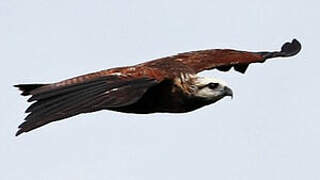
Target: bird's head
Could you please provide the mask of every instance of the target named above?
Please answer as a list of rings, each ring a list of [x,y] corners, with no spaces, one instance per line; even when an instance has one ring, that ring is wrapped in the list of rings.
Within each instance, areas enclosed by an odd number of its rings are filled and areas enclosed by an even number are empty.
[[[195,87],[196,87],[193,96],[197,97],[210,102],[212,103],[217,101],[221,99],[226,96],[230,96],[231,98],[233,97],[233,93],[231,89],[227,86],[226,82],[223,81],[218,79],[212,78],[210,78],[200,77],[196,79],[194,83]]]

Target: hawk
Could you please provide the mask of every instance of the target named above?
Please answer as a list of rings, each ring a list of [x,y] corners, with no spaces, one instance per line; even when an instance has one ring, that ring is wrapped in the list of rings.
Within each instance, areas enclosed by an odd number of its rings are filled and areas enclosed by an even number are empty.
[[[33,102],[26,110],[27,115],[24,122],[19,127],[16,136],[22,133],[30,131],[52,122],[80,114],[93,112],[101,110],[109,110],[127,113],[145,114],[152,113],[183,113],[192,111],[202,107],[216,102],[226,96],[233,96],[233,92],[224,81],[214,78],[201,77],[196,74],[202,71],[214,69],[222,71],[227,71],[232,68],[241,73],[245,73],[250,63],[263,63],[268,59],[280,57],[287,57],[295,55],[301,50],[301,44],[295,38],[292,42],[288,42],[283,45],[280,51],[272,51],[252,52],[227,49],[214,49],[195,51],[183,53],[146,62],[138,65],[114,68],[100,71],[49,84],[19,84],[14,86],[21,90],[23,96],[31,96],[27,102]]]

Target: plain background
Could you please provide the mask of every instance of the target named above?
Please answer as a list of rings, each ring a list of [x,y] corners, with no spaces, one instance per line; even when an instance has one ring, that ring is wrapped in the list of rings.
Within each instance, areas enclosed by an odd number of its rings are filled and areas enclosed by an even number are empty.
[[[64,179],[161,180],[192,179],[249,180],[320,179],[319,168],[320,164],[319,73],[319,23],[320,15],[317,1],[270,0],[266,1],[221,1],[201,0],[197,1],[171,0],[154,1],[142,0],[111,0],[71,1],[59,0],[50,1],[36,0],[21,1],[15,0],[0,0],[0,59],[1,63],[0,174],[0,180],[25,179],[23,180]],[[235,96],[233,100],[226,98],[217,103],[187,114],[168,114],[134,115],[106,111],[73,117],[63,121],[57,122],[18,137],[13,136],[25,116],[24,111],[28,105],[25,100],[12,85],[18,83],[51,82],[59,81],[70,77],[117,66],[132,65],[148,60],[186,51],[215,48],[231,48],[243,50],[278,50],[284,42],[294,39],[299,39],[303,46],[302,52],[297,56],[285,59],[279,59],[262,64],[251,65],[245,75],[232,71],[225,73],[210,71],[200,74],[226,80],[233,89]]]

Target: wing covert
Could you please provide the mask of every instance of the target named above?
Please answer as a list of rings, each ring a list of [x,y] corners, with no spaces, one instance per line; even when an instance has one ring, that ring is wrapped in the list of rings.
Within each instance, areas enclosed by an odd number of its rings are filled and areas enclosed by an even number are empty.
[[[268,52],[270,51],[257,52],[253,52],[243,51],[228,49],[213,49],[209,50],[195,51],[183,53],[173,56],[156,60],[150,62],[150,64],[157,64],[161,65],[165,62],[170,65],[170,61],[172,62],[178,62],[183,64],[192,69],[196,73],[206,70],[214,69],[215,68],[221,71],[228,71],[233,67],[237,71],[243,73],[247,70],[249,64],[254,63],[262,63],[266,60],[271,58],[282,57],[287,57],[296,55],[301,49],[301,45],[298,40],[294,39],[292,42],[288,42],[283,45],[280,51],[276,51]]]

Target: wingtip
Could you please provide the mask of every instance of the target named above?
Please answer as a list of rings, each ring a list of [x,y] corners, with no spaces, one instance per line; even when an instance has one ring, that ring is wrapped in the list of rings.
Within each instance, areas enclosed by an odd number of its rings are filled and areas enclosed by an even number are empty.
[[[296,39],[294,39],[290,42],[286,42],[281,48],[281,51],[280,52],[282,56],[286,57],[293,56],[297,54],[301,51],[302,47],[300,42]]]
[[[27,91],[23,88],[23,85],[19,84],[15,84],[17,85],[13,85],[13,87],[17,88],[21,91],[21,95],[24,96],[25,96],[29,95]]]
[[[301,51],[302,47],[300,42],[296,39],[294,39],[290,42],[287,42],[283,44],[280,51],[268,52],[258,52],[258,54],[262,56],[263,60],[270,59],[270,58],[283,57],[288,57],[293,56],[297,54]]]
[[[21,129],[19,129],[15,134],[16,137],[25,132]]]

